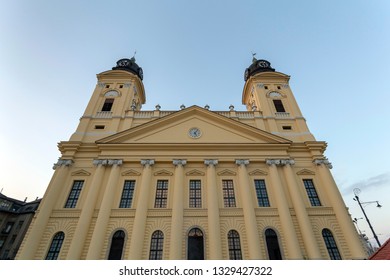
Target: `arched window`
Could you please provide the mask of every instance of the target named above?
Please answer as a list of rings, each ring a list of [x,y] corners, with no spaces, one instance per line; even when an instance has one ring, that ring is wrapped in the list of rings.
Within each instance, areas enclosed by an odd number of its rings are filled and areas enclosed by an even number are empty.
[[[53,238],[49,249],[46,258],[46,260],[57,260],[60,252],[61,248],[65,235],[63,232],[59,232],[55,234]]]
[[[267,229],[265,232],[265,236],[266,240],[268,255],[270,260],[281,260],[282,258],[279,245],[278,239],[277,235],[275,231],[271,229]]]
[[[204,260],[204,247],[203,232],[198,228],[194,228],[189,231],[188,235],[187,250],[187,256],[188,260]]]
[[[115,232],[112,238],[110,249],[109,253],[108,260],[121,260],[122,258],[123,249],[125,237],[125,233],[123,230],[119,230]]]
[[[163,252],[163,244],[164,236],[162,231],[158,230],[152,234],[151,240],[150,251],[149,259],[152,260],[162,260]]]
[[[240,242],[240,238],[238,232],[234,230],[230,230],[228,233],[228,242],[229,254],[229,258],[232,260],[242,260],[242,256]]]
[[[327,249],[331,260],[341,260],[341,256],[338,249],[337,245],[333,236],[333,235],[329,229],[323,229],[322,231],[322,235]]]

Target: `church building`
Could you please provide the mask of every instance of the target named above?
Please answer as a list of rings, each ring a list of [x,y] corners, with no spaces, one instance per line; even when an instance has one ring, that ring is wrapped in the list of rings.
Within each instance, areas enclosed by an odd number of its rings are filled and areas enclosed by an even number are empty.
[[[54,166],[55,171],[18,253],[17,259],[69,259],[74,260],[125,259],[136,260],[159,259],[235,260],[274,259],[294,260],[309,259],[363,259],[367,258],[346,206],[330,171],[331,165],[324,155],[326,143],[315,139],[308,127],[289,85],[290,76],[276,71],[268,61],[254,58],[251,65],[245,70],[242,98],[247,111],[236,111],[232,105],[227,111],[212,111],[209,107],[183,106],[178,111],[163,111],[159,105],[152,111],[141,110],[146,101],[142,69],[133,59],[120,59],[113,69],[97,74],[97,84],[78,126],[68,141],[58,143],[61,156]]]

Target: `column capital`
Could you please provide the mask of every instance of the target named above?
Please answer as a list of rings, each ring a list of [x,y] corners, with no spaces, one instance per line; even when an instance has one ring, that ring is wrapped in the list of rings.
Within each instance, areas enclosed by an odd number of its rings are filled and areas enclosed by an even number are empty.
[[[119,166],[123,164],[123,160],[121,159],[97,159],[93,160],[93,165],[97,166],[101,165],[102,166],[110,166],[117,165]]]
[[[155,161],[154,159],[141,159],[141,165],[145,166],[143,167],[150,166],[154,165]]]
[[[173,159],[173,165],[177,166],[181,165],[182,166],[186,165],[187,161],[188,160],[182,159]]]
[[[293,165],[295,164],[295,161],[292,159],[267,159],[266,162],[266,164],[271,166],[272,165],[280,166]]]
[[[73,160],[69,159],[58,159],[57,164],[56,162],[53,166],[54,171],[57,167],[66,166],[71,166],[73,164]]]
[[[249,165],[250,162],[249,159],[236,159],[235,161],[236,165],[245,165],[243,166]]]
[[[327,158],[322,158],[324,159],[317,159],[313,160],[313,163],[318,166],[318,165],[322,165],[322,164],[329,168],[330,169],[334,168],[333,167],[332,165]]]
[[[208,166],[216,166],[218,164],[218,160],[216,159],[206,159],[205,161],[204,159],[204,164]]]

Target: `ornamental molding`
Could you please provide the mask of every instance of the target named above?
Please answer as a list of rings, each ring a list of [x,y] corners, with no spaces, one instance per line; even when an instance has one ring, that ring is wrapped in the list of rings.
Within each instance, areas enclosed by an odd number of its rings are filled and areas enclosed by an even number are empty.
[[[294,165],[295,163],[296,162],[292,159],[267,159],[266,162],[266,164],[270,166],[272,165],[281,166],[290,165]]]
[[[91,173],[83,169],[79,169],[81,170],[78,170],[74,172],[71,173],[72,176],[90,176],[91,174]]]
[[[234,161],[236,162],[235,163],[238,165],[245,165],[243,166],[249,165],[250,161],[247,159],[238,159]]]
[[[121,159],[97,159],[93,160],[93,165],[98,166],[100,165],[105,166],[111,166],[115,165],[119,166],[123,164],[123,160]]]
[[[167,170],[163,169],[163,170],[158,171],[154,173],[154,176],[172,176],[173,174],[173,173]]]
[[[204,164],[208,166],[213,165],[211,166],[216,166],[218,164],[218,160],[216,159],[206,159],[205,161],[204,159]]]
[[[56,162],[53,166],[54,171],[57,167],[64,166],[71,166],[73,164],[73,160],[67,159],[58,159],[57,164]]]
[[[303,169],[299,171],[295,174],[300,175],[315,175],[315,172],[312,171],[308,169]]]
[[[323,164],[324,165],[330,169],[334,168],[333,167],[332,165],[327,158],[322,158],[324,159],[317,159],[313,160],[313,163],[318,166]]]
[[[235,176],[236,174],[237,173],[230,170],[226,169],[224,170],[223,170],[217,173],[219,177],[220,176]]]
[[[187,176],[204,176],[205,174],[205,173],[196,169],[192,170],[186,173]]]
[[[141,174],[142,173],[135,171],[137,170],[129,169],[131,170],[127,170],[121,173],[122,176],[140,176]]]
[[[155,164],[155,160],[153,159],[141,159],[141,165],[146,166],[146,165],[151,166]]]
[[[173,165],[178,166],[178,165],[185,166],[187,162],[187,160],[183,159],[173,159]]]
[[[262,176],[269,174],[268,173],[259,169],[255,169],[257,170],[254,170],[250,172],[249,173],[250,176],[255,176],[259,175]]]

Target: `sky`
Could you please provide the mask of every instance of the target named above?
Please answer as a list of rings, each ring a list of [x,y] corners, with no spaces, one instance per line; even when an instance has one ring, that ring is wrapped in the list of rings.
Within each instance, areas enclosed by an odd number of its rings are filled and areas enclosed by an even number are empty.
[[[0,93],[2,108],[0,112],[0,191],[6,196],[29,201],[42,197],[53,173],[52,166],[60,156],[56,143],[67,140],[75,130],[96,84],[96,74],[111,69],[119,59],[135,56],[138,64],[143,68],[146,100],[143,110],[153,110],[158,103],[162,110],[179,110],[180,105],[209,105],[211,110],[227,110],[232,103],[239,112],[247,110],[241,103],[244,70],[251,64],[253,52],[258,59],[267,59],[275,70],[290,75],[290,86],[311,131],[317,140],[329,143],[325,154],[333,166],[332,172],[352,217],[358,219],[357,226],[373,241],[372,234],[357,203],[353,200],[355,187],[360,189],[359,200],[366,202],[378,200],[383,207],[379,209],[373,204],[365,204],[365,210],[381,242],[390,238],[390,128],[390,82],[390,0],[267,1],[214,1],[210,0],[184,1],[44,1],[0,0]]]

